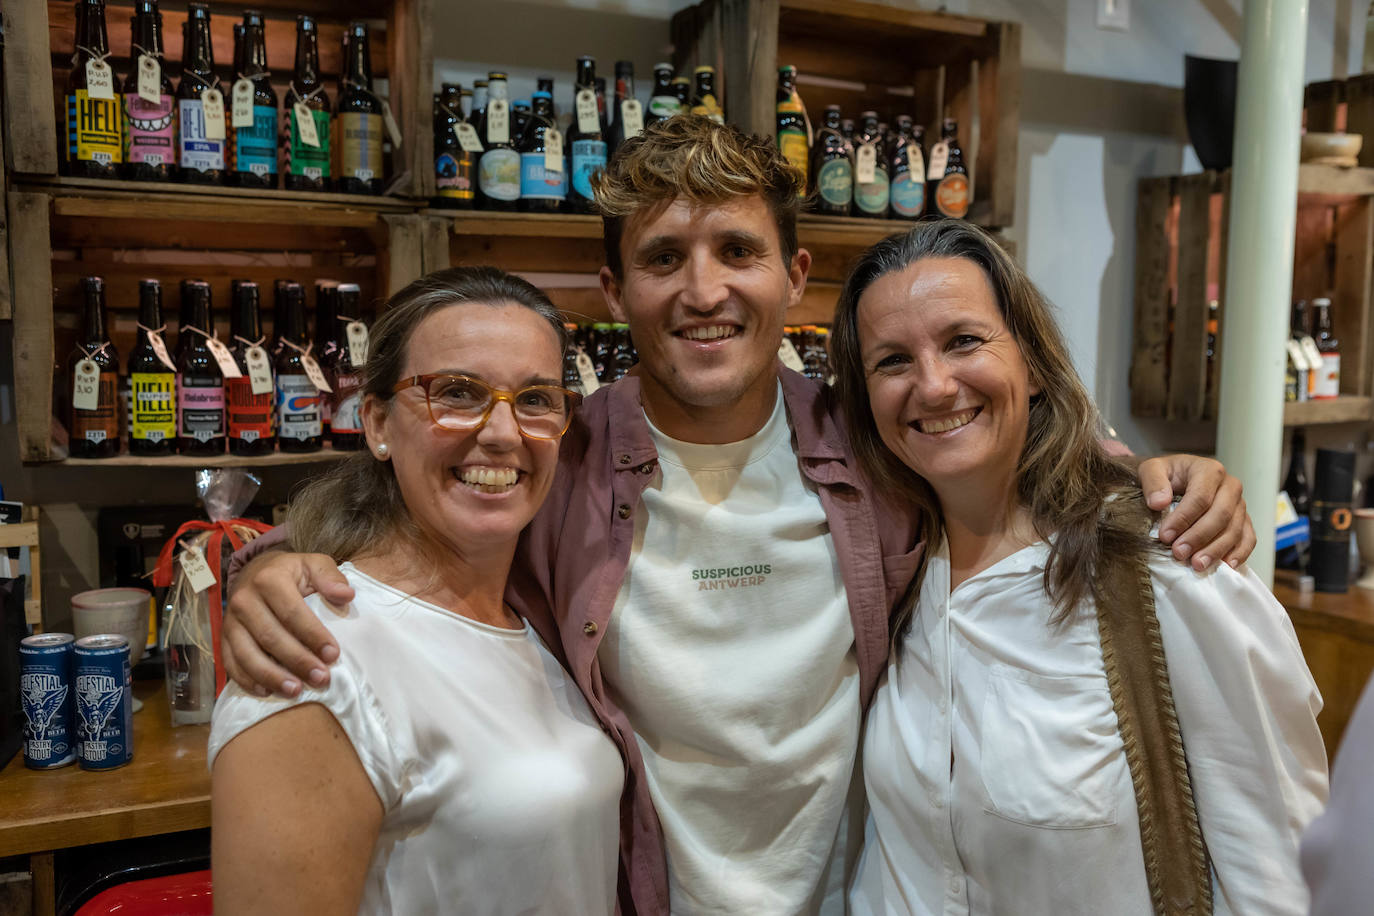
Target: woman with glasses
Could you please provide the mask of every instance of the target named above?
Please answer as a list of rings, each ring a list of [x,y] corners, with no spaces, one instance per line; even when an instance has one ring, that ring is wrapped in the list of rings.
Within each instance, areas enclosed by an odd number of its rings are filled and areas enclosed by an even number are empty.
[[[549,490],[578,395],[559,387],[565,337],[560,315],[537,288],[497,269],[456,268],[426,276],[397,294],[372,333],[362,412],[368,447],[304,489],[288,510],[293,549],[330,555],[338,561],[357,597],[340,613],[315,596],[307,600],[339,642],[342,654],[326,688],[308,688],[293,699],[252,695],[230,684],[216,704],[210,744],[213,785],[213,864],[216,911],[221,913],[350,912],[611,913],[615,907],[621,760],[573,681],[537,635],[503,600],[516,542]]]

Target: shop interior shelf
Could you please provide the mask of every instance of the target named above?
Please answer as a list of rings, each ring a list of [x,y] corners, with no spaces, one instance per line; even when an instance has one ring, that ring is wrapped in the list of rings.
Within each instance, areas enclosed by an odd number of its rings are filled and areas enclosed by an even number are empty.
[[[353,451],[339,451],[326,447],[317,452],[303,453],[275,452],[268,455],[253,457],[244,457],[227,454],[212,456],[175,455],[156,457],[135,456],[126,454],[104,459],[66,459],[57,463],[62,466],[77,467],[127,467],[210,468],[303,465],[341,460],[359,452]]]
[[[260,209],[294,206],[302,210],[364,210],[385,213],[405,213],[415,211],[415,202],[402,198],[387,196],[255,189],[224,186],[130,181],[59,176],[55,177],[27,177],[21,180],[26,189],[43,191],[57,197],[82,197],[98,199],[136,201],[151,218],[160,218],[158,204],[174,204],[202,203],[213,206],[243,206]]]
[[[1292,426],[1374,421],[1374,397],[1351,395],[1342,395],[1334,398],[1285,403],[1284,411],[1284,426]]]

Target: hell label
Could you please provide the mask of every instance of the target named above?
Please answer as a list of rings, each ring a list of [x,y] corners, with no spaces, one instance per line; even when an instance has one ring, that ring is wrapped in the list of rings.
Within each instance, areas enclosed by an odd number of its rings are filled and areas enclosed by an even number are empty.
[[[362,367],[366,362],[368,357],[369,343],[369,334],[367,326],[361,321],[349,321],[346,327],[346,334],[348,342],[350,360],[354,367]]]
[[[384,126],[387,132],[393,147],[399,149],[402,144],[402,137],[398,126],[388,101],[382,100],[382,114]]]
[[[231,127],[236,128],[253,128],[254,120],[253,104],[254,90],[252,81],[246,78],[239,78],[234,83],[231,90]]]
[[[86,63],[87,95],[89,99],[114,100],[113,72],[107,61],[91,59]]]
[[[504,99],[490,100],[488,104],[486,126],[486,136],[485,140],[487,145],[509,144],[509,102]]]
[[[623,134],[626,139],[637,136],[642,133],[644,128],[642,107],[640,102],[635,99],[627,99],[622,101],[620,111]]]
[[[874,144],[862,144],[856,152],[856,182],[860,184],[870,184],[876,182],[876,148]]]
[[[97,410],[99,406],[99,367],[93,360],[85,359],[76,363],[73,387],[73,407],[79,410]]]
[[[311,111],[305,103],[299,101],[293,104],[293,112],[299,137],[302,144],[316,148],[320,148],[320,141],[315,122]]]
[[[159,61],[153,55],[143,54],[138,58],[137,79],[137,91],[140,98],[148,103],[157,105],[161,103],[161,69]]]
[[[217,581],[207,562],[203,550],[197,546],[188,546],[183,549],[179,558],[184,573],[194,592],[199,593],[207,590],[215,586]]]
[[[791,340],[784,338],[781,343],[778,350],[778,357],[786,367],[800,373],[804,371],[805,367],[803,362]]]
[[[551,127],[546,130],[545,137],[545,146],[544,167],[547,171],[562,172],[564,167],[563,152],[563,138],[561,132],[556,127]]]
[[[947,141],[942,140],[935,143],[931,149],[931,156],[927,176],[928,180],[937,181],[943,178],[947,167],[949,149]]]
[[[911,174],[918,176],[924,175],[924,166],[922,149],[919,144],[912,142],[907,145],[906,149],[908,165]]]
[[[301,362],[311,383],[320,391],[328,393],[332,390],[327,381],[323,372],[314,357],[309,354],[302,354]]]
[[[270,364],[266,351],[260,346],[251,346],[245,352],[245,361],[248,371],[251,394],[260,395],[272,393],[274,389],[273,379]]]
[[[213,337],[206,337],[206,343],[225,378],[241,378],[242,374],[228,348],[220,341]]]
[[[600,131],[599,111],[595,95],[592,90],[583,88],[576,93],[575,101],[577,125],[580,132],[584,134],[594,134]]]
[[[575,361],[579,379],[586,395],[590,395],[598,389],[600,384],[592,361],[584,349],[578,347],[576,352]]]
[[[150,344],[158,360],[172,372],[177,372],[176,365],[171,359],[165,343],[157,331],[149,331],[147,335]]]
[[[218,88],[211,87],[203,90],[200,96],[202,101],[205,132],[205,138],[209,140],[224,140],[226,136],[224,102],[222,94]]]
[[[472,125],[465,123],[459,123],[456,129],[458,141],[463,151],[471,153],[482,153],[484,149],[476,130]]]

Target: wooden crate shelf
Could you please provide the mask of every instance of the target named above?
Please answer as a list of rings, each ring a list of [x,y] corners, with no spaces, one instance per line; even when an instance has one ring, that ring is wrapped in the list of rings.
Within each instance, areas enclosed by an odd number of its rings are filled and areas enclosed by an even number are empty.
[[[215,456],[174,455],[159,457],[146,457],[123,454],[105,459],[66,459],[57,463],[64,467],[145,468],[163,467],[174,468],[278,467],[329,463],[345,459],[359,453],[355,451],[338,451],[328,447],[312,453],[299,453],[277,452],[268,455],[253,457],[243,457],[226,454]]]
[[[408,213],[414,211],[416,203],[408,199],[384,195],[367,195],[251,189],[233,187],[84,178],[61,176],[35,176],[22,178],[17,184],[25,189],[40,190],[58,197],[82,197],[115,201],[132,201],[135,205],[147,203],[177,204],[183,202],[190,206],[221,206],[229,202],[236,208],[281,205],[298,208],[297,218],[304,218],[313,210],[337,211],[343,209],[382,213]],[[225,208],[220,213],[234,212]]]
[[[1337,398],[1312,400],[1285,403],[1283,422],[1288,427],[1343,423],[1366,423],[1374,420],[1374,397],[1353,395],[1343,395]]]

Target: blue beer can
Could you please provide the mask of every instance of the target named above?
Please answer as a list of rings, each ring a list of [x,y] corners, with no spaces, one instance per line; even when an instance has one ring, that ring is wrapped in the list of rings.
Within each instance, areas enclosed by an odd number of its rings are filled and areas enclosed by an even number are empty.
[[[132,759],[133,747],[130,653],[126,637],[112,634],[85,636],[75,642],[73,668],[77,716],[78,755],[81,767],[88,770],[108,770],[123,766]]]
[[[74,636],[62,633],[47,633],[26,637],[20,641],[20,689],[26,722],[24,737],[24,757],[26,766],[35,769],[54,769],[71,764],[77,758],[73,716],[72,667]]]

